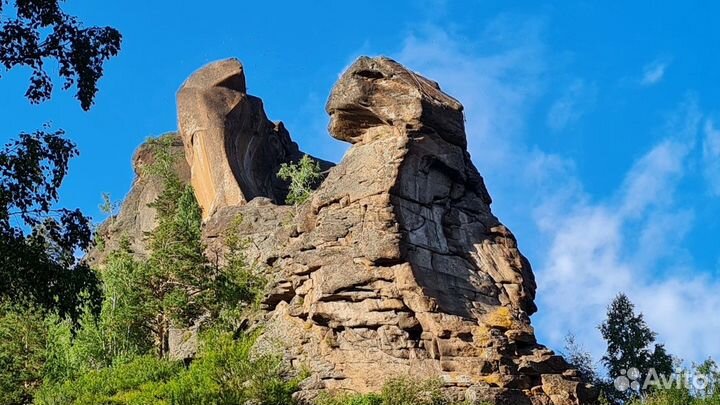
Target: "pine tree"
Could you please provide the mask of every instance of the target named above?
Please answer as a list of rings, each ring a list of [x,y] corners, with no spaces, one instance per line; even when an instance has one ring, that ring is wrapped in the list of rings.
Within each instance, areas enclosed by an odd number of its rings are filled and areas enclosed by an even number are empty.
[[[208,289],[210,264],[204,254],[204,246],[201,239],[201,210],[195,198],[191,187],[183,184],[174,170],[176,157],[173,153],[171,137],[163,137],[152,141],[155,162],[148,167],[151,175],[159,177],[163,184],[163,190],[151,205],[156,211],[158,225],[149,235],[149,246],[151,253],[145,269],[147,281],[151,295],[147,301],[154,315],[150,323],[150,327],[155,337],[159,355],[164,357],[168,352],[169,329],[174,326],[187,326],[197,319],[203,314],[205,293]]]
[[[151,175],[159,177],[163,184],[163,190],[151,205],[157,212],[157,226],[149,235],[149,246],[151,253],[146,265],[142,267],[145,280],[142,285],[148,285],[148,295],[143,306],[151,313],[149,325],[154,336],[160,356],[165,356],[168,352],[169,331],[171,327],[187,327],[201,320],[214,321],[222,314],[235,313],[239,304],[251,302],[262,284],[261,280],[252,273],[242,253],[242,241],[235,235],[226,238],[228,242],[225,266],[213,265],[205,254],[205,246],[202,240],[202,219],[201,210],[191,187],[182,183],[175,170],[175,160],[179,157],[172,154],[172,138],[166,137],[153,141],[155,162],[148,167]],[[230,232],[236,232],[237,225],[231,225]]]
[[[619,293],[608,308],[607,318],[599,327],[603,337],[607,343],[607,350],[602,360],[611,378],[615,378],[623,375],[631,368],[637,368],[641,374],[638,380],[641,386],[650,369],[654,369],[660,375],[672,375],[672,358],[665,350],[663,344],[655,344],[657,334],[652,331],[646,323],[642,314],[636,314],[634,306],[625,294]],[[621,399],[628,399],[634,393],[629,390],[620,395]]]

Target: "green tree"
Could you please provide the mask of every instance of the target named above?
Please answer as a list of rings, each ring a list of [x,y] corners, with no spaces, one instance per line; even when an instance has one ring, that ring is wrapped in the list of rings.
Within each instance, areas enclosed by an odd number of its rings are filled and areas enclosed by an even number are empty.
[[[33,393],[42,381],[44,364],[46,359],[45,347],[47,342],[47,333],[42,312],[30,305],[22,305],[6,303],[0,303],[0,403],[8,405],[20,405],[30,403]]]
[[[149,325],[156,340],[158,351],[161,357],[168,353],[168,339],[170,327],[190,324],[203,314],[204,301],[211,266],[204,254],[204,247],[201,237],[201,210],[195,199],[192,188],[183,184],[175,171],[175,159],[179,158],[174,154],[172,146],[172,137],[166,136],[151,141],[154,158],[153,163],[147,167],[149,174],[160,179],[163,185],[162,191],[150,206],[156,210],[157,226],[148,236],[148,244],[151,253],[146,265],[142,267],[148,294],[143,301],[152,315]]]
[[[180,158],[173,154],[172,137],[164,137],[153,141],[154,161],[148,168],[150,174],[162,179],[163,189],[151,206],[157,210],[158,225],[148,236],[150,255],[146,265],[142,267],[144,280],[142,284],[148,286],[147,295],[143,300],[147,313],[152,313],[150,327],[156,339],[159,354],[164,357],[168,351],[169,328],[188,326],[203,319],[210,321],[217,319],[220,314],[236,308],[238,304],[251,301],[262,283],[251,271],[244,258],[241,240],[237,238],[228,238],[228,249],[223,266],[212,265],[205,253],[201,230],[202,220],[201,211],[191,187],[182,183],[175,170],[175,159]]]
[[[58,190],[67,172],[69,160],[77,154],[76,146],[64,137],[64,131],[46,128],[30,133],[21,133],[16,140],[8,143],[0,151],[0,280],[0,299],[36,303],[43,307],[78,316],[79,293],[84,290],[93,290],[96,279],[91,271],[77,263],[73,253],[87,248],[91,240],[91,231],[88,219],[77,210],[57,209]],[[48,61],[58,64],[58,76],[64,83],[64,90],[76,86],[76,97],[84,110],[90,109],[97,91],[97,83],[103,73],[104,62],[119,52],[121,37],[117,30],[107,27],[83,27],[79,19],[62,11],[60,0],[1,0],[0,5],[0,63],[6,71],[19,67],[29,68],[32,72],[25,97],[34,104],[50,99],[54,82],[45,67]]]
[[[209,307],[211,314],[211,318],[217,327],[235,331],[241,326],[248,309],[253,310],[259,306],[258,300],[267,281],[258,272],[256,268],[249,263],[245,255],[245,249],[248,242],[241,235],[240,229],[244,218],[240,215],[234,219],[223,234],[224,242],[223,263],[214,262],[212,278],[214,285],[212,291],[213,296]]]
[[[625,294],[620,293],[613,301],[608,308],[606,320],[599,327],[601,333],[607,344],[606,354],[602,358],[602,362],[606,367],[610,377],[615,378],[621,376],[632,368],[638,369],[641,374],[639,380],[641,385],[651,368],[659,374],[669,376],[673,373],[673,359],[665,350],[663,345],[655,343],[657,334],[651,330],[646,323],[642,314],[636,314],[634,305]],[[634,395],[633,391],[629,390],[618,394],[620,400],[626,400]]]
[[[276,176],[282,180],[289,181],[289,192],[286,199],[287,203],[299,205],[305,202],[310,196],[314,188],[323,177],[319,163],[305,154],[298,163],[283,163]]]
[[[147,353],[152,347],[152,339],[147,320],[153,318],[152,307],[148,302],[151,292],[148,284],[146,264],[136,259],[133,254],[127,241],[123,241],[119,250],[110,254],[102,276],[104,299],[99,321],[104,332],[107,357],[113,359]]]
[[[574,335],[570,333],[565,336],[565,349],[563,356],[567,362],[577,370],[580,376],[583,381],[597,385],[601,382],[599,377],[591,354],[578,344]]]
[[[64,82],[62,87],[67,90],[75,85],[77,89],[76,97],[85,111],[92,106],[97,90],[97,83],[103,74],[104,62],[119,53],[122,37],[116,29],[109,27],[84,27],[77,17],[65,13],[61,8],[62,0],[18,0],[12,1],[2,0],[0,4],[0,63],[8,70],[21,66],[29,68],[32,72],[26,96],[34,104],[50,99],[53,88],[53,82],[44,65],[49,59],[59,64],[58,75]]]
[[[102,193],[101,198],[102,198],[102,203],[98,207],[102,213],[109,217],[114,217],[117,213],[121,203],[112,200],[110,193]]]

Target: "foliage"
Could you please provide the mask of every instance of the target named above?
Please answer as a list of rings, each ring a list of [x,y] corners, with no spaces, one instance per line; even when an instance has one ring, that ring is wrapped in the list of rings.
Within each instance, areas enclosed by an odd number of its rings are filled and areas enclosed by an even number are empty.
[[[57,201],[59,188],[66,173],[69,159],[76,154],[75,145],[63,138],[62,131],[51,132],[39,131],[33,134],[21,134],[19,139],[8,144],[0,153],[0,278],[3,282],[0,286],[0,299],[29,302],[48,309],[56,309],[64,314],[79,315],[76,310],[80,302],[80,292],[87,291],[91,299],[99,300],[95,273],[75,260],[75,251],[86,249],[90,245],[91,234],[89,221],[77,210],[53,209],[53,204]]]
[[[76,97],[85,111],[92,106],[97,90],[97,83],[103,74],[103,63],[119,53],[122,38],[118,31],[110,27],[91,27],[85,28],[77,18],[62,11],[61,0],[16,0],[11,2],[4,0],[0,2],[0,62],[8,71],[20,65],[28,67],[32,72],[26,97],[35,104],[49,99],[52,93],[53,83],[45,67],[48,60],[53,60],[59,65],[58,74],[64,81],[63,88],[67,90],[76,84],[77,90]]]
[[[565,338],[565,352],[563,356],[570,365],[577,370],[580,376],[583,381],[597,385],[601,381],[596,370],[591,354],[585,350],[577,343],[574,334],[568,334]]]
[[[152,356],[141,356],[124,363],[116,364],[110,367],[82,374],[78,378],[58,383],[50,383],[43,386],[36,394],[34,403],[41,405],[97,404],[116,403],[123,403],[113,400],[117,395],[124,392],[137,389],[147,384],[166,381],[179,373],[182,368],[181,364],[165,361]]]
[[[102,213],[110,217],[115,216],[120,206],[120,203],[112,200],[110,193],[102,193],[101,198],[102,198],[102,202],[98,207]]]
[[[74,256],[76,251],[87,249],[91,240],[90,222],[77,210],[53,209],[58,197],[58,190],[67,172],[69,160],[77,154],[76,146],[64,137],[63,131],[50,131],[47,127],[33,133],[21,133],[16,140],[7,144],[0,152],[0,279],[4,280],[0,287],[0,299],[25,302],[78,317],[79,292],[86,290],[91,298],[97,299],[96,277],[89,269],[77,263]],[[65,90],[77,84],[77,97],[83,109],[90,109],[97,91],[97,83],[102,75],[104,62],[118,53],[121,40],[120,34],[115,29],[96,27],[84,28],[78,19],[63,12],[59,0],[0,0],[0,62],[7,71],[22,65],[33,71],[25,97],[34,103],[50,99],[53,83],[45,68],[45,62],[52,61],[57,62],[59,75],[64,81]]]
[[[316,400],[315,405],[449,405],[453,403],[442,391],[443,383],[439,379],[422,380],[403,378],[390,379],[385,383],[380,393],[360,394],[350,394],[335,396],[331,396],[327,394],[322,395]]]
[[[349,394],[332,396],[327,393],[320,395],[314,404],[317,405],[383,405],[383,399],[381,395],[376,393],[364,394]]]
[[[640,381],[644,381],[645,377],[650,369],[654,368],[658,374],[673,375],[673,362],[671,356],[667,354],[662,344],[655,344],[656,333],[651,330],[645,322],[642,314],[635,314],[634,306],[626,295],[620,293],[613,301],[608,309],[607,318],[600,326],[600,331],[607,344],[607,350],[602,360],[612,378],[621,376],[623,371],[636,367],[641,373]],[[620,399],[627,399],[635,394],[631,389],[620,395]]]
[[[287,203],[299,205],[305,202],[310,196],[314,188],[322,178],[321,169],[319,163],[305,154],[298,163],[283,163],[277,175],[281,180],[290,181],[289,190],[286,200]]]
[[[42,381],[43,367],[46,357],[45,348],[47,337],[44,320],[42,312],[32,306],[4,303],[0,303],[0,403],[8,405],[23,404],[29,403],[35,390]]]
[[[245,336],[235,341],[230,333],[210,332],[204,338],[200,357],[185,370],[180,363],[159,359],[152,356],[140,356],[128,362],[115,364],[110,367],[84,374],[73,380],[44,386],[36,396],[35,403],[39,405],[58,405],[107,403],[118,404],[175,404],[180,405],[209,404],[230,405],[248,403],[268,405],[289,405],[293,403],[292,395],[298,388],[298,381],[285,375],[286,371],[278,357],[265,355],[253,356],[251,350],[255,341],[255,336]]]
[[[703,375],[708,384],[704,387],[694,387],[690,383],[691,388],[684,386],[680,386],[676,383],[672,387],[668,388],[657,389],[650,393],[644,399],[635,399],[628,404],[633,405],[638,405],[642,404],[649,405],[715,405],[720,404],[720,373],[717,368],[716,363],[711,359],[709,359],[698,365],[694,365],[689,374],[692,376]],[[676,378],[685,379],[684,375],[676,376]]]
[[[266,285],[266,281],[255,267],[249,264],[244,252],[248,242],[240,236],[240,227],[243,221],[243,216],[237,216],[230,224],[224,233],[224,262],[221,266],[217,261],[214,266],[214,304],[209,306],[211,316],[216,326],[229,330],[237,330],[246,317],[248,310],[253,311],[258,309],[260,304],[259,300]]]
[[[135,259],[127,241],[122,240],[120,249],[110,254],[102,275],[104,299],[98,323],[104,339],[104,346],[107,358],[112,359],[129,357],[133,355],[147,353],[152,348],[153,342],[148,322],[153,316],[152,308],[147,299],[151,293],[146,278],[146,265]]]
[[[167,355],[169,330],[172,325],[189,325],[205,313],[212,285],[211,266],[204,254],[204,246],[201,239],[201,210],[196,201],[191,187],[184,185],[174,170],[176,157],[172,146],[173,138],[165,136],[152,141],[154,162],[147,167],[149,174],[160,179],[164,189],[150,206],[156,209],[158,226],[148,235],[148,243],[151,253],[149,260],[141,267],[143,271],[140,277],[147,287],[146,296],[142,299],[149,315],[149,324],[158,344],[158,351],[161,356]]]
[[[78,324],[74,326],[69,320],[53,315],[48,317],[49,336],[47,361],[45,369],[45,381],[61,381],[74,378],[86,372],[109,366],[114,362],[149,352],[154,345],[146,321],[151,315],[144,300],[146,287],[141,283],[142,265],[133,258],[127,243],[123,242],[120,250],[113,252],[109,255],[106,267],[102,274],[104,299],[99,315],[95,314],[88,305],[84,306]]]
[[[133,353],[142,352],[146,336],[153,336],[159,356],[167,355],[169,328],[189,326],[201,321],[214,321],[223,316],[237,313],[238,305],[252,302],[263,284],[262,280],[254,275],[243,254],[244,244],[235,235],[236,225],[230,226],[225,266],[212,265],[206,256],[201,233],[201,211],[191,188],[180,180],[175,170],[177,156],[174,152],[173,137],[166,136],[150,141],[153,152],[153,163],[146,167],[147,174],[161,180],[163,189],[151,205],[157,211],[157,227],[147,235],[150,257],[144,262],[132,261],[131,252],[118,252],[113,256],[117,269],[109,266],[104,275],[106,302],[103,308],[103,315],[110,324],[108,332],[130,346],[120,352]]]

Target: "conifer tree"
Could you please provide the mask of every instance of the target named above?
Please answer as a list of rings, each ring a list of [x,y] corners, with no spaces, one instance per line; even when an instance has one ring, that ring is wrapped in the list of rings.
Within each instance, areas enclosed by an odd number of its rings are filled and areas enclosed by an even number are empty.
[[[671,376],[673,369],[672,357],[666,352],[662,344],[655,343],[657,334],[651,330],[645,321],[642,313],[636,314],[634,305],[625,294],[620,293],[608,307],[607,318],[599,327],[601,333],[607,344],[606,354],[602,358],[602,362],[606,367],[610,377],[615,378],[625,375],[632,367],[640,370],[640,378],[636,379],[641,386],[650,369],[654,369],[660,375]],[[635,394],[631,389],[619,394],[620,399],[626,399],[631,397]]]

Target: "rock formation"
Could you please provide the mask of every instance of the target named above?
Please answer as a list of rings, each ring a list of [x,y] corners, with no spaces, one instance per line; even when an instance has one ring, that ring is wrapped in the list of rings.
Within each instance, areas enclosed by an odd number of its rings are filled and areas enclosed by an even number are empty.
[[[192,75],[182,86],[177,95],[179,130],[185,146],[187,160],[191,168],[191,182],[203,211],[204,218],[208,218],[220,207],[238,205],[259,197],[265,197],[276,203],[283,203],[287,195],[287,184],[275,176],[281,164],[298,160],[303,156],[282,123],[273,123],[266,117],[261,99],[247,94],[243,67],[237,59],[230,59],[211,64]],[[327,162],[320,161],[325,170],[331,165]]]
[[[193,74],[178,93],[179,124],[193,187],[205,214],[204,235],[209,251],[222,254],[221,236],[234,217],[243,216],[239,232],[250,241],[247,255],[262,267],[271,283],[263,300],[265,319],[258,349],[280,350],[292,365],[312,372],[299,396],[310,399],[320,390],[374,391],[389,378],[404,375],[441,378],[454,397],[500,404],[573,405],[592,403],[595,393],[562,358],[536,342],[529,316],[537,310],[534,303],[536,285],[530,265],[520,252],[513,234],[490,212],[491,198],[468,153],[462,104],[443,92],[437,84],[410,71],[388,58],[359,58],[339,79],[327,103],[331,135],[353,145],[304,206],[282,206],[288,187],[274,176],[281,162],[297,160],[301,154],[281,124],[273,124],[264,116],[261,100],[246,94],[243,68],[236,59],[215,63]]]

